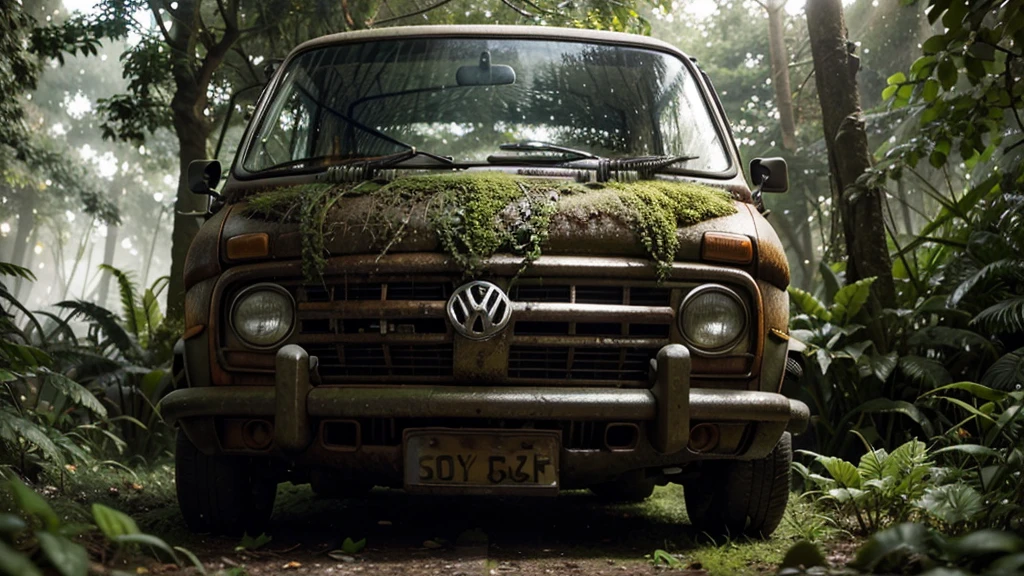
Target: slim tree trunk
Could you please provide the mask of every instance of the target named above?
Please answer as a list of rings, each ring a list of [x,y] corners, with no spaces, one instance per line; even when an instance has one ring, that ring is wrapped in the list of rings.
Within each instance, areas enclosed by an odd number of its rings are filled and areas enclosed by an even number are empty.
[[[768,0],[763,6],[769,17],[769,44],[773,86],[776,104],[779,113],[782,148],[788,152],[794,152],[798,148],[789,69],[789,55],[785,40],[785,2],[781,0]],[[809,221],[809,210],[805,197],[801,190],[797,198],[786,203],[792,212],[792,218],[785,218],[790,222],[781,228],[792,249],[797,255],[798,261],[793,268],[798,271],[799,280],[793,283],[806,289],[810,288],[815,262],[814,248]]]
[[[853,44],[848,41],[841,0],[809,0],[805,6],[817,87],[821,106],[824,134],[834,186],[833,192],[834,202],[840,213],[847,254],[847,281],[852,282],[868,277],[877,277],[872,290],[882,306],[890,307],[895,304],[895,292],[891,269],[891,261],[886,242],[882,205],[884,189],[858,182],[858,178],[872,166],[861,110],[856,76],[860,61],[853,53]]]
[[[119,235],[119,226],[107,224],[107,234],[105,239],[104,248],[103,264],[112,266],[114,262],[114,258]],[[99,280],[99,284],[97,290],[97,302],[102,306],[107,307],[110,283],[112,279],[110,274],[106,272],[102,272]]]
[[[792,151],[797,148],[796,134],[789,69],[789,56],[785,41],[784,28],[785,24],[784,1],[776,0],[771,0],[766,6],[769,18],[769,40],[770,58],[772,73],[772,83],[776,96],[776,102],[779,113],[782,136],[782,145],[785,150]]]
[[[18,213],[17,229],[14,238],[10,263],[20,266],[27,266],[26,257],[32,237],[32,233],[36,227],[35,215],[36,197],[34,192],[23,189],[20,194],[22,198]],[[18,295],[23,281],[19,278],[15,280],[13,294]]]

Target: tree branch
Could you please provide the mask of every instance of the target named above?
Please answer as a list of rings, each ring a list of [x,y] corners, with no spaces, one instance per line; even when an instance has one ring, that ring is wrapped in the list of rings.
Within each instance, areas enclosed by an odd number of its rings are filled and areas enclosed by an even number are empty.
[[[529,18],[534,18],[536,16],[529,12],[524,10],[513,4],[508,0],[501,0],[501,2],[512,10],[524,17]]]
[[[439,0],[439,1],[430,6],[405,14],[391,17],[380,21],[368,23],[368,28],[377,25],[384,24],[424,14],[451,2],[451,0]]]

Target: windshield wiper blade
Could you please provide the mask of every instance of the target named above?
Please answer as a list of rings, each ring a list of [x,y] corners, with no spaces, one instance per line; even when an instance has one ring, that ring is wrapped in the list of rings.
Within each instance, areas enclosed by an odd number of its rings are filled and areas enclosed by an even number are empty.
[[[585,159],[598,160],[600,156],[584,151],[567,147],[552,143],[536,141],[519,141],[521,142],[508,143],[499,145],[499,149],[508,151],[523,152],[536,152],[540,153],[551,152],[563,155],[559,156],[544,157],[500,156],[493,155],[488,157],[487,162],[497,164],[513,163],[527,159],[532,162],[548,162],[557,163],[572,160],[581,160]]]
[[[413,146],[407,150],[380,157],[354,159],[327,167],[325,179],[332,182],[355,182],[371,180],[377,176],[380,172],[394,167],[409,168],[458,168],[457,163],[450,157],[441,156],[418,150]],[[418,162],[406,164],[409,160],[420,159]]]

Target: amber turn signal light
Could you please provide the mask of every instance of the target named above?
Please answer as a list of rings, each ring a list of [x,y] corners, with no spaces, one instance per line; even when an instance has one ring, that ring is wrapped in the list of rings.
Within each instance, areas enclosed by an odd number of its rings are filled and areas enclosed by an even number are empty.
[[[233,260],[240,260],[264,257],[269,254],[269,236],[265,233],[251,233],[235,236],[228,239],[226,243],[226,254],[228,259]]]
[[[706,232],[703,237],[702,250],[702,260],[738,264],[750,264],[753,259],[753,243],[749,237],[738,234],[718,232]]]

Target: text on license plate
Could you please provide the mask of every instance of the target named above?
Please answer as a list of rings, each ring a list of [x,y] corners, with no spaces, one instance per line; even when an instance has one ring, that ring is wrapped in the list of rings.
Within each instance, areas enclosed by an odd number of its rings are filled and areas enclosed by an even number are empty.
[[[558,482],[559,434],[551,431],[513,431],[432,429],[412,429],[405,432],[405,470],[404,477],[406,489],[431,491],[438,488],[451,488],[463,492],[499,492],[506,488],[519,493],[524,488],[528,490],[557,490]]]

